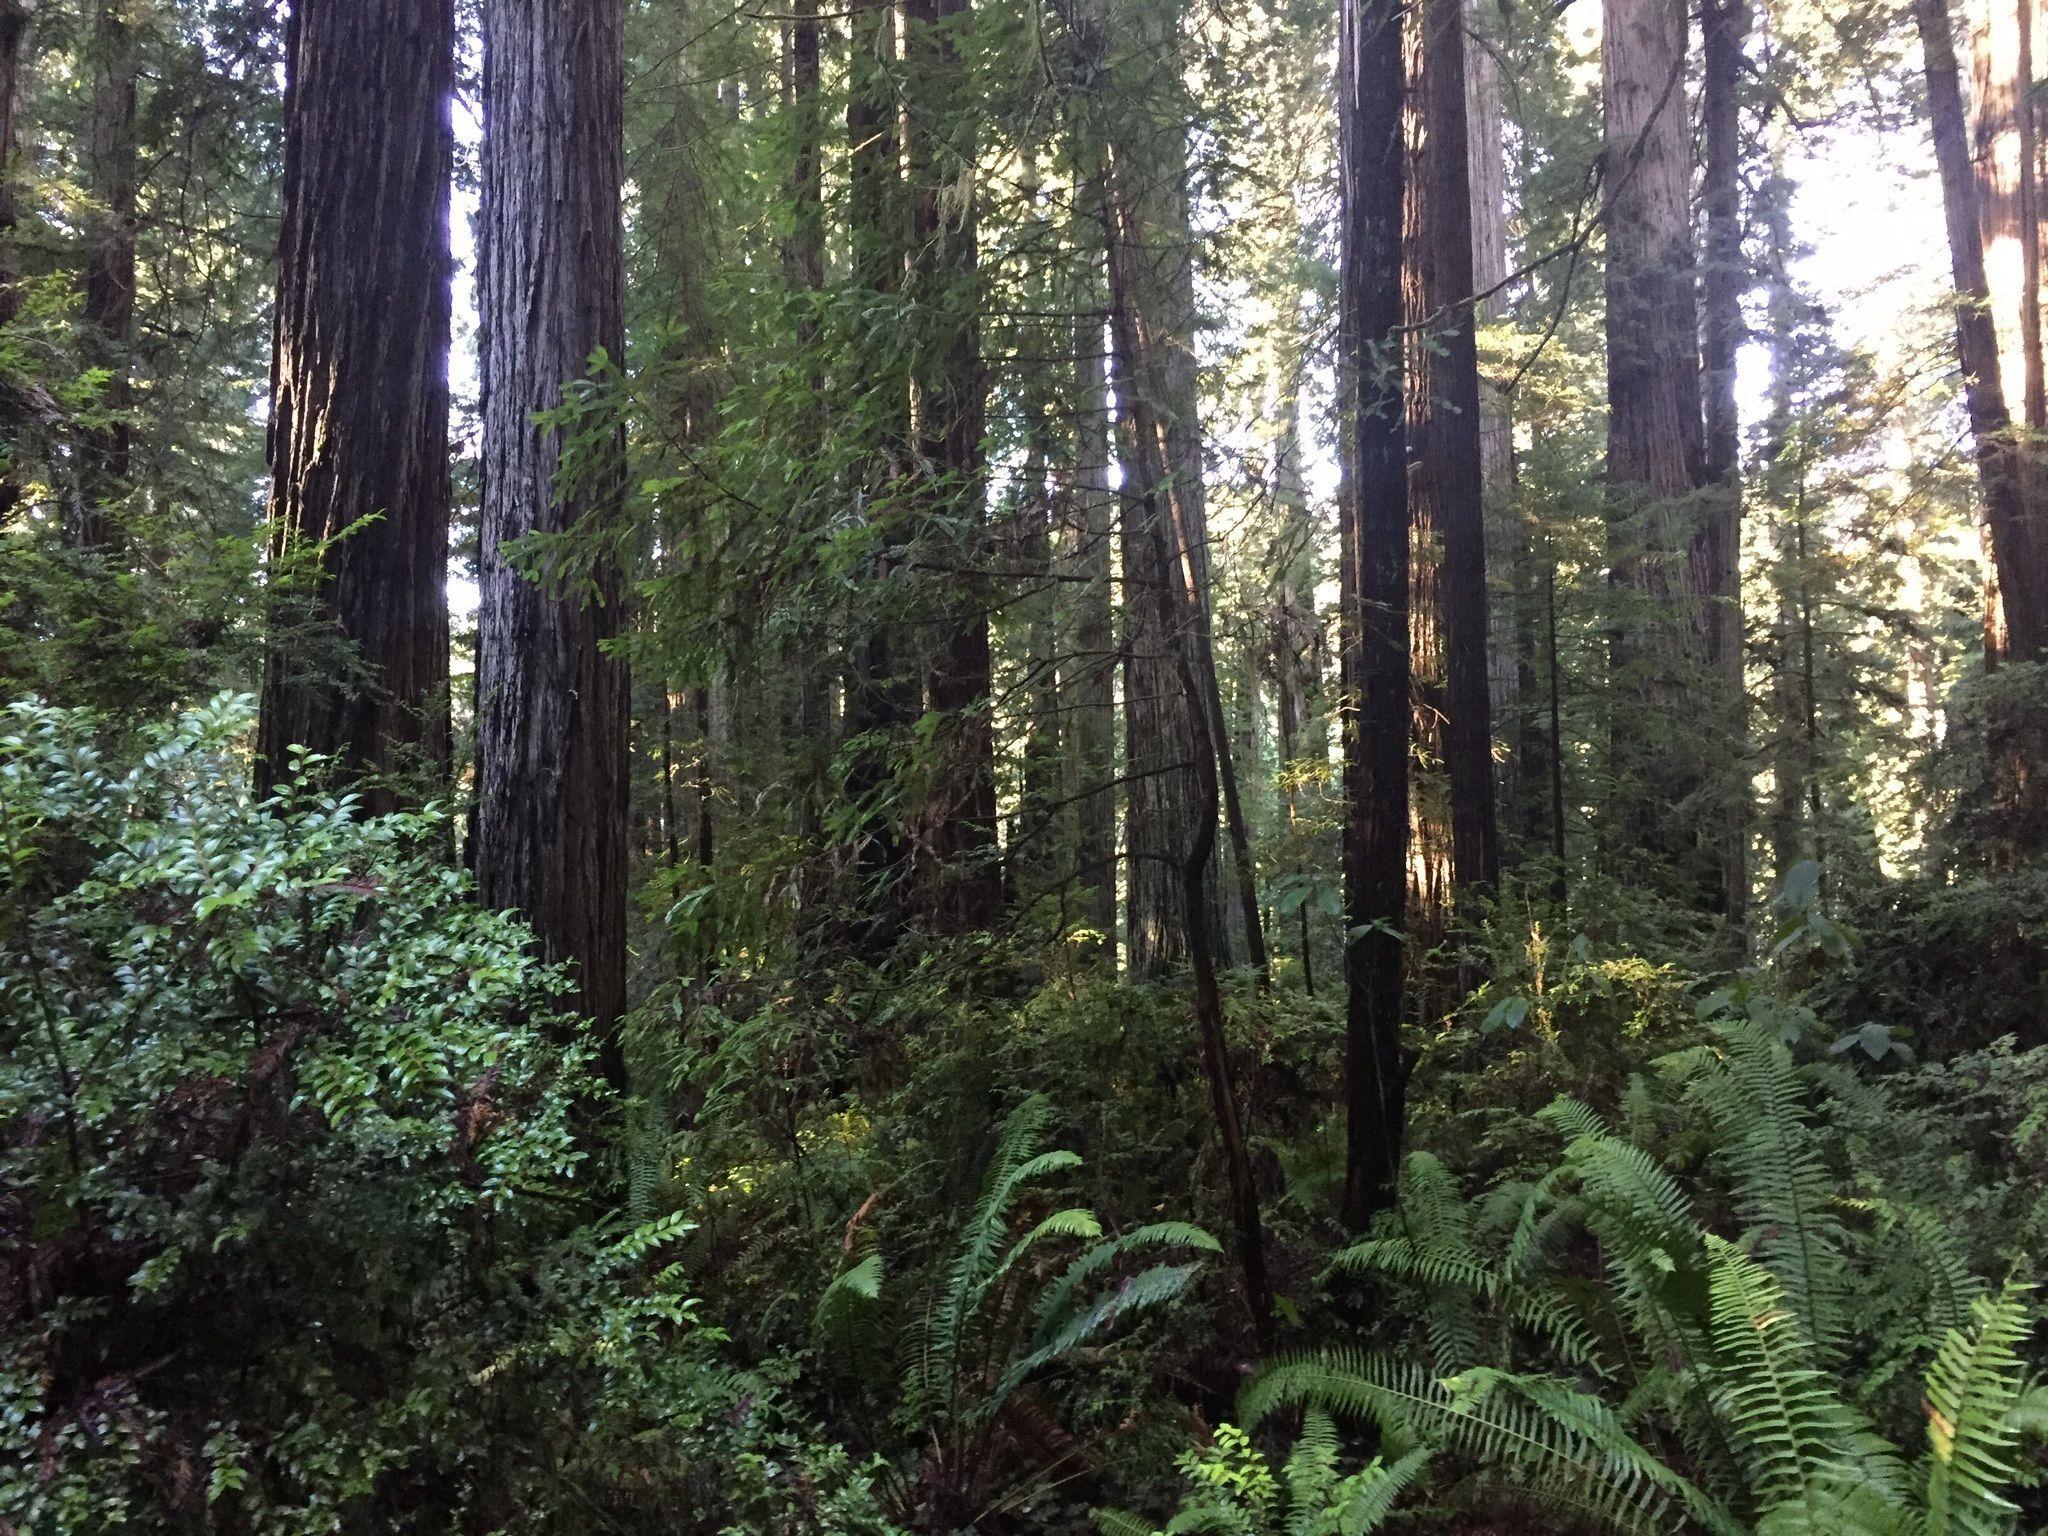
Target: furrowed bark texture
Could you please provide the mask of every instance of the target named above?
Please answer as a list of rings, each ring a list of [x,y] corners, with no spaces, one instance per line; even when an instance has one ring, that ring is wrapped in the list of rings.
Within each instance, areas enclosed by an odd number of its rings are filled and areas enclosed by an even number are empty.
[[[621,53],[619,0],[484,0],[484,143],[479,296],[484,401],[479,620],[477,876],[486,903],[519,910],[534,926],[544,955],[574,962],[581,1006],[608,1039],[624,1007],[627,826],[627,678],[624,665],[601,649],[620,629],[619,576],[610,559],[599,559],[583,581],[561,591],[514,568],[508,546],[531,533],[602,527],[618,514],[623,489],[624,439],[605,433],[563,484],[560,434],[533,419],[561,403],[564,383],[586,375],[593,352],[622,356],[621,161]],[[621,1073],[615,1045],[606,1066]]]
[[[1391,1199],[1403,1138],[1407,1066],[1401,1050],[1408,803],[1409,706],[1407,469],[1400,356],[1403,173],[1401,8],[1397,0],[1342,0],[1338,59],[1340,190],[1339,418],[1343,439],[1339,518],[1347,986],[1347,1163],[1342,1215],[1358,1230]]]
[[[446,775],[449,757],[446,567],[450,498],[448,423],[450,120],[454,41],[453,0],[300,0],[287,26],[286,157],[269,444],[272,555],[280,559],[332,539],[313,576],[312,617],[354,645],[362,666],[344,678],[319,674],[275,639],[267,659],[258,746],[260,782],[273,784],[286,770],[294,743],[376,771],[415,757],[435,775]],[[132,294],[132,247],[125,276]]]
[[[1995,322],[1991,312],[1975,180],[1972,171],[1952,26],[1946,0],[1915,0],[1914,13],[1922,44],[1933,139],[1942,187],[1956,293],[1957,343],[1996,572],[2007,619],[2006,645],[2014,659],[2048,659],[2048,530],[2025,498],[2020,452],[2003,386]]]
[[[1710,807],[1719,820],[1721,877],[1731,948],[1739,954],[1746,934],[1749,881],[1749,769],[1740,555],[1743,511],[1736,359],[1745,333],[1741,299],[1748,284],[1743,251],[1741,116],[1744,48],[1751,21],[1747,0],[1706,0],[1702,14],[1704,80],[1702,96],[1705,261],[1701,284],[1704,415],[1702,516],[1709,589],[1704,595],[1707,651],[1726,752],[1717,750],[1709,777]]]
[[[914,197],[911,280],[936,324],[917,361],[915,383],[919,455],[927,482],[922,488],[934,530],[946,530],[944,561],[967,573],[984,567],[988,559],[983,454],[985,383],[980,350],[978,236],[972,174],[975,138],[958,43],[971,14],[966,0],[905,0],[906,44],[915,86],[908,112]],[[1001,918],[1003,884],[997,831],[989,594],[985,580],[961,574],[948,582],[940,643],[928,673],[929,705],[944,721],[934,804],[927,810],[935,868],[924,900],[934,926],[945,932],[990,930]]]
[[[1461,0],[1427,0],[1422,16],[1429,180],[1427,231],[1432,250],[1427,299],[1440,351],[1430,372],[1433,393],[1425,440],[1436,496],[1443,559],[1440,575],[1447,709],[1444,736],[1449,779],[1454,881],[1459,893],[1485,893],[1499,881],[1500,857],[1494,790],[1489,686],[1483,421],[1477,362],[1472,204],[1468,137],[1467,52]]]
[[[1709,642],[1712,606],[1725,590],[1701,490],[1705,473],[1695,261],[1690,204],[1691,144],[1684,86],[1688,18],[1682,0],[1605,0],[1603,42],[1606,166],[1611,190],[1607,224],[1608,487],[1612,567],[1617,597],[1611,656],[1613,671],[1611,857],[1646,859],[1673,895],[1714,909],[1725,904],[1720,825],[1693,730],[1700,693],[1714,681]]]
[[[1124,483],[1120,506],[1123,601],[1123,699],[1126,749],[1125,850],[1127,956],[1134,974],[1152,974],[1188,958],[1188,939],[1179,872],[1183,851],[1200,833],[1201,804],[1195,756],[1200,738],[1192,714],[1208,703],[1183,689],[1174,659],[1179,637],[1160,628],[1160,615],[1171,612],[1207,628],[1209,595],[1208,537],[1195,332],[1196,310],[1185,125],[1177,116],[1115,111],[1107,127],[1101,188]],[[1119,79],[1113,103],[1146,99],[1154,89],[1179,99],[1170,66],[1178,55],[1180,19],[1171,6],[1112,7],[1116,36],[1128,30],[1134,45],[1116,56],[1141,72]],[[1219,886],[1214,869],[1205,883],[1212,932],[1223,931],[1215,899]],[[1156,592],[1170,583],[1190,599],[1161,608]],[[1154,516],[1168,520],[1171,537],[1160,545],[1146,522]]]

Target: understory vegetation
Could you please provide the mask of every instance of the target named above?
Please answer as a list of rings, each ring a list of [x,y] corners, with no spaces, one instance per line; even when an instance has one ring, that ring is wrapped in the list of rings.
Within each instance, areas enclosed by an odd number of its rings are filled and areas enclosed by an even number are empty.
[[[1778,896],[1768,957],[1734,973],[1647,961],[1579,932],[1531,969],[1527,934],[1571,929],[1568,908],[1486,925],[1470,941],[1496,979],[1447,1020],[1412,1030],[1414,1123],[1396,1202],[1359,1242],[1340,1238],[1332,1098],[1342,1021],[1304,992],[1232,983],[1229,1038],[1266,1187],[1278,1343],[1264,1354],[1222,1240],[1231,1225],[1176,988],[1122,984],[1040,945],[943,944],[894,974],[757,975],[637,1014],[631,1043],[646,1092],[623,1106],[602,1096],[561,980],[447,863],[445,811],[365,816],[318,763],[261,806],[236,768],[250,707],[232,696],[132,733],[83,712],[17,704],[0,735],[0,821],[10,880],[1,1007],[24,1027],[0,1085],[9,1252],[0,1379],[9,1442],[0,1514],[15,1530],[492,1530],[1466,1532],[1534,1518],[1561,1530],[1971,1533],[2033,1527],[2048,1419],[2039,1370],[2039,1255],[2048,1249],[2048,1048],[1938,1038],[1939,1018],[1829,1014],[1909,961],[1917,926],[1856,933],[1828,915],[1805,877]]]

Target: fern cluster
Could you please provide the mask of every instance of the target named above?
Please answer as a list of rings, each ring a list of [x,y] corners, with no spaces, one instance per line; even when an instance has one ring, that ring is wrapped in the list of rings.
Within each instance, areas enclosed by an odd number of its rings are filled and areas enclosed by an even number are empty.
[[[818,1337],[829,1355],[871,1379],[893,1351],[902,1383],[897,1415],[925,1446],[917,1476],[921,1498],[947,1518],[969,1525],[998,1507],[1013,1507],[1072,1469],[1060,1455],[1023,1470],[1004,1451],[1042,1411],[1023,1401],[1028,1385],[1129,1318],[1180,1297],[1198,1273],[1201,1256],[1221,1251],[1213,1236],[1183,1221],[1147,1224],[1111,1238],[1085,1207],[1060,1207],[1019,1231],[1027,1197],[1082,1161],[1073,1151],[1045,1147],[1057,1116],[1047,1099],[1033,1095],[1006,1117],[980,1193],[953,1236],[950,1254],[892,1309],[884,1254],[878,1249],[850,1263],[825,1289],[814,1314]],[[1156,1249],[1182,1255],[1180,1262],[1143,1262]]]
[[[1844,1198],[1825,1134],[1810,1108],[1817,1082],[1840,1075],[1801,1066],[1780,1037],[1746,1018],[1715,1023],[1706,1043],[1661,1062],[1661,1086],[1632,1093],[1629,1117],[1645,1127],[1670,1108],[1717,1179],[1695,1180],[1579,1103],[1560,1100],[1541,1117],[1566,1138],[1562,1156],[1548,1176],[1467,1204],[1439,1162],[1417,1153],[1405,1167],[1398,1225],[1340,1253],[1333,1270],[1419,1289],[1429,1362],[1331,1347],[1275,1361],[1246,1391],[1239,1414],[1248,1425],[1300,1402],[1373,1423],[1387,1448],[1436,1447],[1606,1529],[1647,1532],[1683,1529],[1776,1536],[2000,1536],[2015,1529],[2022,1435],[2041,1421],[2044,1395],[2031,1385],[2024,1351],[2037,1314],[2026,1284],[1987,1288],[1954,1259],[1955,1247],[1932,1214],[1888,1200]],[[1875,1252],[1903,1237],[1927,1250],[1928,1307],[1910,1338],[1890,1342],[1924,1374],[1925,1443],[1916,1455],[1882,1432],[1871,1414],[1875,1362],[1891,1357],[1860,1337],[1853,1305]]]

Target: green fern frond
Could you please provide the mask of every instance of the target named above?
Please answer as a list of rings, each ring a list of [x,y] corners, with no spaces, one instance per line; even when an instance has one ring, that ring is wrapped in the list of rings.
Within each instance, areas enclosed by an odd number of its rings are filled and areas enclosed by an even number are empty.
[[[1138,1249],[1161,1246],[1177,1246],[1213,1254],[1222,1252],[1221,1243],[1204,1229],[1191,1223],[1169,1221],[1145,1225],[1091,1248],[1076,1258],[1042,1294],[1034,1311],[1034,1340],[1043,1344],[1070,1313],[1076,1293],[1084,1282],[1108,1269],[1119,1258]]]
[[[1327,1411],[1312,1405],[1305,1414],[1301,1431],[1281,1473],[1281,1479],[1286,1489],[1291,1523],[1303,1516],[1304,1510],[1326,1508],[1332,1490],[1338,1481],[1337,1469],[1341,1445],[1335,1421]]]
[[[1599,1504],[1602,1521],[1626,1532],[1667,1530],[1676,1509],[1713,1531],[1733,1534],[1737,1529],[1727,1513],[1633,1438],[1604,1404],[1553,1380],[1479,1369],[1448,1380],[1433,1379],[1417,1365],[1351,1350],[1285,1356],[1254,1378],[1239,1399],[1239,1418],[1249,1425],[1292,1403],[1312,1403],[1374,1423],[1394,1446],[1430,1445],[1452,1450],[1522,1481],[1582,1488]]]
[[[2020,1431],[2013,1421],[2025,1390],[2025,1364],[2019,1352],[2035,1321],[2026,1286],[2009,1282],[1996,1298],[1980,1297],[1973,1307],[1975,1328],[1949,1330],[1928,1374],[1926,1403],[1930,1456],[1927,1490],[1928,1536],[1999,1536],[2010,1530],[2018,1508],[2004,1494],[2018,1476],[2015,1455]]]
[[[1394,1505],[1430,1464],[1431,1451],[1420,1447],[1409,1451],[1391,1463],[1376,1461],[1345,1484],[1347,1495],[1339,1508],[1337,1529],[1344,1536],[1365,1536],[1377,1530],[1390,1514]]]
[[[1875,1195],[1850,1202],[1851,1207],[1869,1211],[1879,1219],[1881,1235],[1902,1237],[1911,1254],[1914,1271],[1925,1283],[1929,1310],[1926,1321],[1929,1326],[1944,1331],[1969,1327],[1975,1302],[1984,1294],[1984,1283],[1971,1271],[1957,1241],[1937,1216],[1921,1207]]]
[[[1474,1259],[1424,1252],[1409,1238],[1370,1239],[1343,1249],[1333,1257],[1326,1272],[1353,1274],[1386,1274],[1413,1281],[1432,1292],[1432,1303],[1445,1292],[1463,1292],[1495,1308],[1510,1321],[1543,1339],[1573,1365],[1595,1366],[1596,1350],[1589,1328],[1559,1297],[1515,1286]],[[1469,1349],[1456,1356],[1432,1340],[1439,1357],[1455,1367],[1475,1364]]]
[[[1826,1530],[1821,1516],[1842,1488],[1863,1485],[1895,1499],[1902,1480],[1899,1464],[1815,1365],[1813,1350],[1775,1277],[1735,1245],[1710,1235],[1714,1398],[1742,1457],[1760,1514],[1782,1523],[1796,1510],[1816,1530]]]
[[[1722,1045],[1717,1066],[1696,1076],[1689,1097],[1706,1112],[1716,1130],[1716,1156],[1731,1174],[1738,1211],[1748,1228],[1756,1257],[1777,1277],[1808,1338],[1823,1361],[1837,1354],[1846,1333],[1845,1302],[1848,1288],[1844,1230],[1836,1213],[1836,1179],[1825,1164],[1806,1104],[1807,1087],[1785,1044],[1758,1026],[1742,1019],[1723,1026],[1715,1032]]]
[[[981,1406],[982,1417],[992,1416],[1008,1396],[1039,1370],[1063,1358],[1119,1320],[1170,1301],[1184,1292],[1200,1268],[1195,1264],[1176,1266],[1155,1266],[1134,1275],[1084,1309],[1047,1320],[1035,1338],[1033,1346],[1016,1358],[1002,1375]]]
[[[1158,1536],[1157,1529],[1150,1523],[1124,1511],[1103,1508],[1091,1511],[1091,1517],[1095,1522],[1100,1536]]]
[[[1607,1138],[1612,1134],[1605,1120],[1587,1105],[1568,1097],[1561,1097],[1538,1112],[1536,1119],[1560,1131],[1568,1142],[1589,1138]]]

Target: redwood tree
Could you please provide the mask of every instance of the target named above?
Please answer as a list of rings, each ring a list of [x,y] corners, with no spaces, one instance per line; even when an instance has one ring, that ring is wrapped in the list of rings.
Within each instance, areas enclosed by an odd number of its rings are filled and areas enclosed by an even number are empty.
[[[621,627],[620,577],[611,559],[597,555],[570,580],[542,580],[512,558],[516,541],[572,529],[600,535],[621,510],[624,438],[604,429],[564,472],[563,434],[535,416],[561,405],[565,383],[587,374],[595,354],[622,355],[621,160],[622,73],[619,0],[484,0],[484,117],[479,283],[483,409],[475,868],[484,901],[520,912],[533,926],[546,957],[575,962],[580,1005],[609,1036],[624,1008],[628,769],[626,668],[605,649]],[[606,1065],[616,1079],[622,1069],[614,1044]]]
[[[2002,379],[1998,338],[1990,303],[1976,182],[1973,176],[1951,20],[1946,0],[1913,0],[1922,47],[1933,141],[1941,180],[1955,289],[1957,346],[1997,576],[2007,617],[2006,646],[2014,659],[2048,660],[2048,537],[2026,495],[2020,449]]]
[[[130,361],[135,319],[135,230],[138,166],[136,128],[138,60],[134,25],[119,0],[102,0],[95,13],[92,49],[93,80],[85,143],[85,165],[92,202],[82,311],[88,348],[109,377],[101,400],[112,418],[83,434],[73,537],[80,548],[103,549],[113,534],[104,504],[122,493],[129,469],[130,429],[124,415],[131,402]]]
[[[1398,0],[1341,0],[1338,64],[1340,193],[1339,412],[1343,443],[1339,499],[1344,851],[1347,921],[1347,1164],[1342,1216],[1356,1230],[1391,1199],[1401,1151],[1407,1069],[1400,1043],[1403,985],[1409,725],[1407,469],[1400,356],[1403,174],[1401,5]]]
[[[1716,605],[1729,596],[1729,570],[1700,490],[1706,477],[1696,264],[1690,196],[1692,157],[1686,102],[1687,10],[1682,0],[1605,0],[1603,42],[1605,166],[1610,188],[1607,215],[1607,469],[1611,557],[1618,600],[1611,650],[1613,671],[1610,854],[1648,860],[1672,895],[1711,909],[1727,905],[1717,795],[1697,733],[1702,720],[1712,728],[1721,713],[1710,647]]]
[[[366,769],[389,769],[414,752],[434,774],[446,774],[449,756],[446,564],[450,499],[448,424],[450,118],[454,49],[454,0],[297,0],[286,27],[285,164],[272,379],[270,520],[273,559],[307,556],[315,627],[338,633],[359,655],[360,667],[309,666],[298,638],[280,628],[267,658],[258,746],[259,778],[268,785],[286,772],[291,745],[306,746]],[[132,246],[117,272],[94,272],[94,285],[132,284]]]

